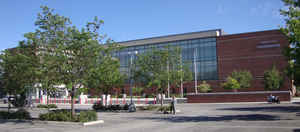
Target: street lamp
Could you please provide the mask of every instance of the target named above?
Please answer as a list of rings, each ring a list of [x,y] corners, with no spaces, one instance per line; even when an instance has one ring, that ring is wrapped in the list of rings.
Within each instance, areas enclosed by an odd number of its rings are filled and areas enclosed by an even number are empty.
[[[135,109],[135,108],[132,98],[132,94],[133,80],[132,71],[133,59],[133,55],[137,55],[138,53],[138,51],[134,51],[132,52],[128,52],[128,53],[130,56],[130,68],[129,66],[130,72],[129,71],[130,77],[129,75],[130,79],[130,95],[131,97],[129,111],[133,112],[136,110],[131,110],[130,108],[134,108]]]
[[[197,69],[196,60],[197,52],[197,48],[194,48],[194,59],[193,57],[194,63],[194,76],[195,82],[194,80],[195,86],[195,93],[197,94],[198,93],[197,90]]]

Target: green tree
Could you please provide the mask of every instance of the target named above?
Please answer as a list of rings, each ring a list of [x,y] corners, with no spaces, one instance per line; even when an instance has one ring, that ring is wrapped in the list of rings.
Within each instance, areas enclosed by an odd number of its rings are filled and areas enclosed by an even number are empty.
[[[279,90],[282,85],[283,81],[283,78],[279,72],[274,65],[271,70],[269,70],[265,71],[264,75],[264,79],[265,89],[270,90]]]
[[[72,115],[74,116],[75,114],[74,104],[76,95],[83,91],[86,91],[88,86],[87,82],[92,74],[93,69],[99,65],[98,60],[100,57],[103,47],[99,46],[99,42],[96,37],[99,37],[89,30],[83,29],[80,31],[74,27],[68,27],[68,42],[58,45],[58,49],[56,53],[59,58],[57,62],[59,65],[59,70],[61,79],[70,91]]]
[[[183,62],[181,53],[182,51],[180,47],[172,46],[168,46],[168,58],[167,69],[169,81],[170,85],[174,86],[176,88],[181,88],[181,97],[183,97],[183,84],[188,81],[191,81],[193,78],[192,72],[190,69],[190,65],[191,63],[187,61],[185,62]]]
[[[253,78],[252,79],[252,74],[248,71],[244,70],[246,71],[233,71],[231,75],[231,77],[238,81],[238,84],[239,82],[241,88],[249,88],[251,86],[251,82]]]
[[[286,24],[285,27],[282,27],[281,30],[288,38],[290,45],[290,46],[285,48],[284,54],[290,61],[289,65],[287,69],[288,76],[293,80],[294,80],[294,85],[299,86],[300,86],[300,38],[300,11],[299,9],[300,5],[300,1],[296,0],[283,0],[283,1],[288,8],[287,10],[282,10],[280,11],[282,15],[286,17],[285,22],[286,20]]]
[[[30,48],[26,47],[19,46],[13,49],[3,51],[3,52],[0,56],[1,77],[1,81],[2,87],[6,94],[13,95],[16,97],[14,104],[16,107],[23,107],[25,103],[26,97],[26,95],[29,90],[28,88],[33,85],[33,83],[35,75],[35,68],[32,62],[32,58],[29,58],[28,55],[31,51]]]
[[[206,93],[212,90],[210,85],[207,83],[205,82],[207,81],[202,81],[202,85],[201,83],[198,87],[198,90],[203,93]]]
[[[147,52],[143,54],[138,55],[138,56],[135,62],[136,64],[136,68],[134,68],[134,78],[136,82],[146,88],[156,88],[156,94],[159,93],[165,93],[165,92],[169,93],[169,89],[165,89],[169,86],[172,85],[176,87],[177,87],[185,81],[189,80],[193,77],[190,71],[188,66],[185,64],[183,64],[181,54],[181,49],[177,47],[171,47],[167,46],[165,47],[160,49],[156,49],[154,48]],[[161,104],[162,106],[163,102],[161,99]]]
[[[238,89],[242,88],[241,87],[237,80],[233,78],[230,76],[226,78],[226,82],[222,84],[224,89],[233,89],[235,91]]]
[[[57,62],[59,58],[57,53],[58,45],[67,42],[63,39],[66,39],[67,30],[67,26],[71,23],[69,19],[65,17],[53,13],[53,10],[45,6],[41,6],[42,12],[38,14],[37,20],[35,21],[35,25],[38,28],[33,32],[26,33],[25,36],[26,40],[22,41],[22,45],[27,47],[31,47],[34,53],[27,57],[29,57],[35,60],[34,63],[36,68],[35,71],[37,73],[35,79],[36,87],[46,92],[47,98],[56,91],[56,86],[62,84],[61,79],[59,75],[59,66]],[[50,101],[47,99],[47,103]]]
[[[113,52],[119,50],[119,46],[116,44],[109,42],[104,46],[106,46],[102,51],[100,56],[97,62],[96,61],[96,65],[91,71],[91,75],[89,80],[88,81],[88,85],[90,88],[94,88],[98,90],[98,91],[102,91],[106,97],[110,91],[114,88],[120,88],[124,83],[125,75],[123,75],[120,71],[120,63],[118,59],[112,56]]]
[[[160,50],[153,48],[153,49],[143,54],[139,54],[136,61],[135,60],[136,66],[137,67],[133,69],[133,74],[132,72],[134,80],[144,87],[147,88],[156,88],[156,94],[159,93],[164,93],[168,84],[168,69],[167,71],[168,51],[166,50]],[[160,101],[161,105],[163,105],[163,100]]]
[[[143,86],[147,88],[151,88],[156,87],[156,93],[160,93],[164,92],[165,88],[166,88],[168,79],[167,70],[167,55],[166,57],[167,52],[165,51],[161,51],[153,48],[153,49],[143,54],[139,54],[136,60],[135,59],[136,67],[131,71],[135,71],[133,73],[134,80]]]
[[[67,89],[70,90],[72,115],[75,116],[75,111],[74,104],[76,95],[83,91],[86,91],[89,85],[87,83],[93,74],[94,69],[100,65],[99,61],[105,48],[103,45],[100,45],[103,40],[103,36],[99,35],[99,29],[103,21],[99,20],[95,17],[94,21],[88,22],[86,26],[80,30],[75,27],[71,25],[70,19],[53,13],[53,10],[46,7],[42,7],[43,10],[41,14],[38,15],[38,18],[35,24],[38,28],[35,33],[27,34],[32,36],[33,44],[39,44],[37,47],[37,53],[41,58],[40,62],[41,66],[39,71],[41,76],[41,79],[42,87],[53,88],[54,84],[65,84]]]
[[[145,88],[139,87],[135,86],[137,87],[133,87],[132,89],[132,93],[136,95],[141,95],[144,89]]]

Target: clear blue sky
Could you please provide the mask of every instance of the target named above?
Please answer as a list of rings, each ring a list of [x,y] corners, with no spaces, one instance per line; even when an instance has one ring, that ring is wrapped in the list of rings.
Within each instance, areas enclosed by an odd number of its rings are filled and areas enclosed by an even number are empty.
[[[34,21],[36,20],[37,14],[41,11],[40,6],[45,5],[55,9],[55,11],[61,15],[69,17],[77,27],[81,27],[85,25],[87,21],[92,21],[95,15],[104,21],[102,32],[107,34],[111,38],[116,41],[122,41],[173,34],[200,31],[220,28],[229,34],[265,30],[276,29],[284,25],[283,17],[280,16],[279,9],[283,8],[284,4],[279,0],[71,0],[1,0],[0,3],[0,49],[15,47],[18,43],[18,41],[23,40],[24,33],[31,32],[35,30]]]

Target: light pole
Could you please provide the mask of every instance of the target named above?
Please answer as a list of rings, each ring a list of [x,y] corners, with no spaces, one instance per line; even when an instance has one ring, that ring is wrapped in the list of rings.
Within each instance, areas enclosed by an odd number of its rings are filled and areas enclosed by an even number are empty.
[[[129,74],[130,74],[129,78],[130,76],[130,97],[131,95],[130,105],[133,105],[132,97],[132,93],[133,81],[132,71],[133,59],[133,55],[139,54],[138,53],[138,51],[133,51],[135,52],[128,52],[128,53],[130,56],[130,69],[129,67],[130,71]]]
[[[194,48],[194,71],[195,85],[195,93],[197,94],[198,93],[197,90],[197,71],[196,58],[197,52],[197,48]]]

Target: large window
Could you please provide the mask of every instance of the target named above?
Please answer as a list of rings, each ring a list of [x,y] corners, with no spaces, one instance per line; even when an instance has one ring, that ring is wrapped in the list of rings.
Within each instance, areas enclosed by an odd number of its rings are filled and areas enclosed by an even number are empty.
[[[129,70],[130,61],[130,57],[129,52],[138,51],[139,55],[152,49],[152,47],[156,47],[157,49],[162,48],[168,45],[173,46],[180,46],[182,50],[182,54],[183,62],[192,62],[191,69],[194,74],[194,63],[196,63],[197,80],[214,80],[218,79],[217,72],[217,67],[216,46],[216,38],[199,38],[201,39],[185,40],[178,41],[150,44],[134,46],[127,47],[123,49],[116,54],[116,57],[120,59],[121,68],[121,72],[128,74]],[[193,61],[195,60],[196,62]]]

